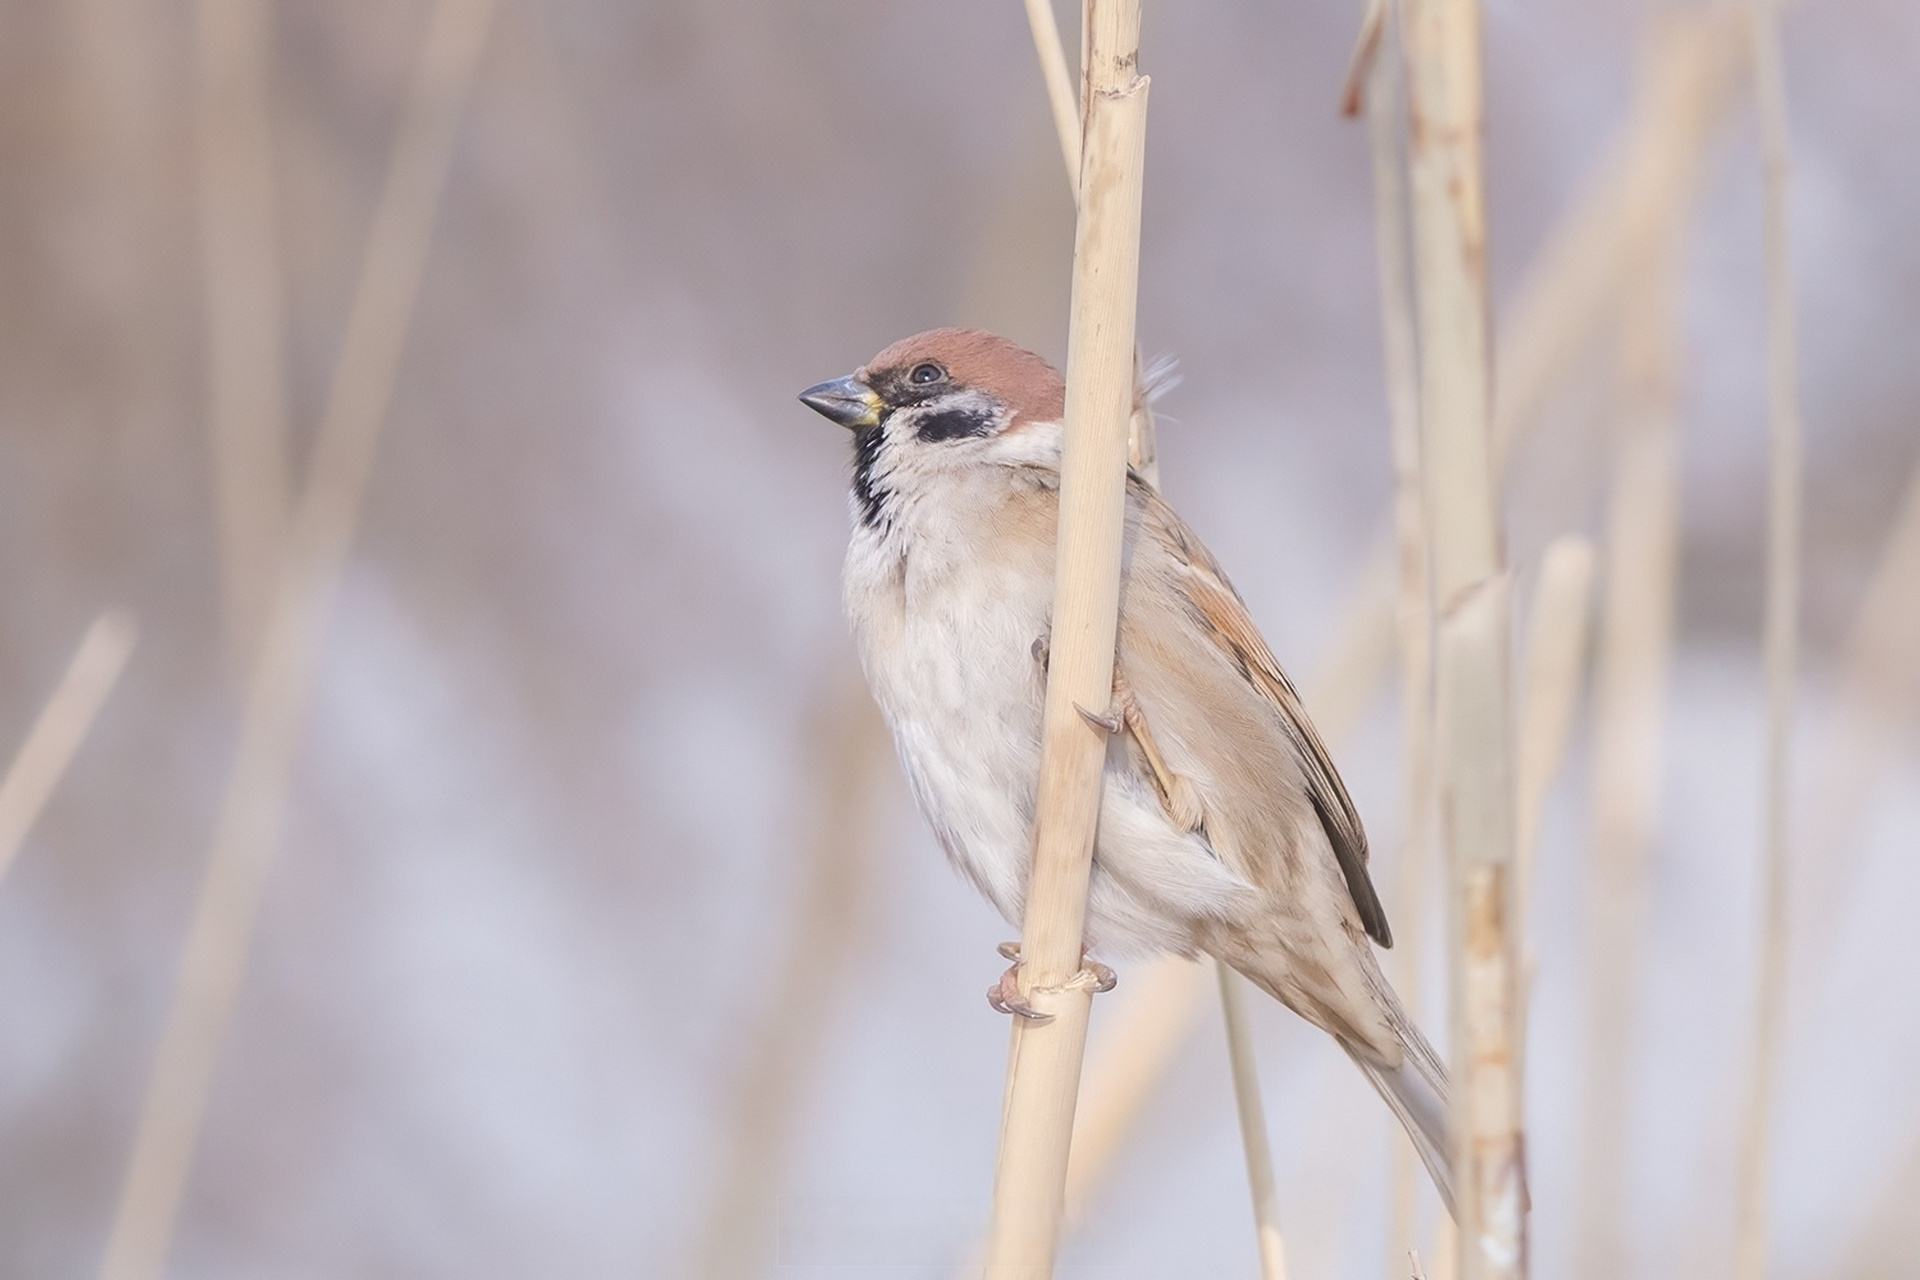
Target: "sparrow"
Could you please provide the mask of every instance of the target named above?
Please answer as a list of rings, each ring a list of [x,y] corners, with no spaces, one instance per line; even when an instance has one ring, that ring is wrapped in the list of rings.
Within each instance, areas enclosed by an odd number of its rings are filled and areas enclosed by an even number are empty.
[[[1129,473],[1112,712],[1094,718],[1109,734],[1085,925],[1087,950],[1111,956],[1208,953],[1337,1040],[1405,1127],[1450,1211],[1454,1205],[1446,1070],[1385,979],[1372,948],[1392,945],[1387,917],[1369,877],[1367,840],[1355,807],[1298,696],[1221,568],[1191,529],[1151,485]],[[1063,436],[1065,381],[1043,358],[989,332],[944,327],[891,344],[851,375],[807,388],[801,402],[852,432],[851,536],[844,564],[843,599],[867,679],[892,734],[914,797],[947,857],[1017,929],[1021,923],[1034,832]],[[989,997],[1021,1013],[1016,987],[1006,978]]]

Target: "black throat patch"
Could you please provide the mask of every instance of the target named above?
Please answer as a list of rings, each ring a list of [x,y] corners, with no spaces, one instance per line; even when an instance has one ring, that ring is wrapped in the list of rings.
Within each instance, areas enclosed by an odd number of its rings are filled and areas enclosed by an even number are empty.
[[[878,527],[883,521],[887,491],[876,487],[874,472],[883,442],[883,426],[876,425],[858,430],[853,435],[854,461],[852,491],[859,508],[861,523],[870,528]]]

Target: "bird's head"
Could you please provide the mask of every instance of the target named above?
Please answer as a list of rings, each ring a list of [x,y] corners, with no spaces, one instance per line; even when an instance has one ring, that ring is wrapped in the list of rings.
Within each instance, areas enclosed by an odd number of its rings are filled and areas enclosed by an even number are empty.
[[[859,517],[870,526],[885,522],[889,504],[901,488],[985,464],[1057,464],[1060,423],[1064,415],[1064,383],[1058,371],[1040,357],[996,335],[977,330],[946,328],[924,332],[894,343],[849,376],[812,386],[799,395],[802,403],[854,432],[854,494]]]

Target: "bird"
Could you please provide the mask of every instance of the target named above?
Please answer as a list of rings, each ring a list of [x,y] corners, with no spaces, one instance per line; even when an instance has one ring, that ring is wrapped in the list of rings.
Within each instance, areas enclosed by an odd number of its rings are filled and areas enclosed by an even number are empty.
[[[1447,1071],[1388,983],[1372,948],[1392,946],[1388,919],[1369,876],[1367,838],[1354,804],[1295,690],[1215,558],[1151,483],[1128,473],[1112,709],[1089,716],[1110,731],[1086,912],[1087,951],[1113,958],[1161,953],[1214,956],[1336,1040],[1404,1126],[1450,1212],[1454,1206]],[[1065,413],[1065,380],[1045,359],[988,331],[941,327],[894,342],[850,375],[808,387],[800,402],[852,432],[851,533],[843,567],[843,601],[865,676],[892,735],[913,796],[947,857],[1016,929],[1021,925],[1035,824]],[[1032,1014],[1018,995],[1015,966],[988,997],[1002,1011]]]

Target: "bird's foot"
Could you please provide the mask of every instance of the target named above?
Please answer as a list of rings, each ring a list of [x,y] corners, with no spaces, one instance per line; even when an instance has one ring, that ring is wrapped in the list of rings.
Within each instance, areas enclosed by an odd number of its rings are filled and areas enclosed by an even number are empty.
[[[1021,1017],[1036,1022],[1050,1022],[1053,1016],[1034,1008],[1019,988],[1018,982],[1021,965],[1019,943],[1001,943],[997,949],[1001,956],[1013,962],[987,994],[988,1004],[997,1012]],[[1117,976],[1110,967],[1087,958],[1083,951],[1081,971],[1065,985],[1071,986],[1084,982],[1092,992],[1102,993],[1112,990],[1117,983]]]

